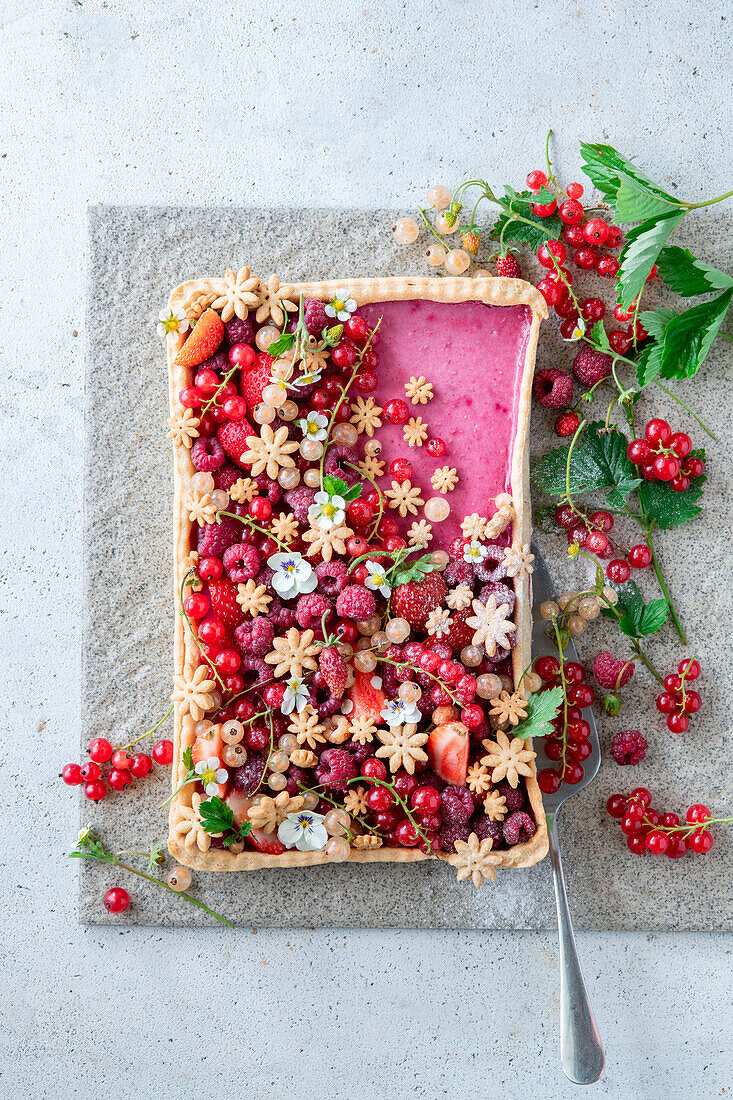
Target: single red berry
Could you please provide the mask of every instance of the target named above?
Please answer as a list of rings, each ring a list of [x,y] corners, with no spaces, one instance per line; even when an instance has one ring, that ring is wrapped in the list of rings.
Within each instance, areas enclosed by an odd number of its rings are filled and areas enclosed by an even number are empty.
[[[584,212],[582,205],[571,196],[569,199],[561,203],[558,209],[558,214],[560,219],[565,225],[572,226],[577,225],[582,220]]]
[[[623,233],[619,227],[610,225],[608,229],[605,245],[608,248],[614,249],[620,247],[624,241],[624,237]]]
[[[646,807],[651,806],[652,796],[649,790],[643,787],[637,787],[632,790],[629,796],[629,801],[641,804],[642,806]]]
[[[573,411],[568,411],[559,415],[556,420],[554,426],[555,434],[562,438],[573,435],[578,429],[580,421],[577,413]]]
[[[701,705],[701,696],[695,691],[690,690],[686,692],[683,707],[684,713],[691,714],[697,713],[700,709]]]
[[[198,372],[195,377],[195,385],[205,397],[209,397],[213,395],[220,385],[220,381],[216,373],[209,369],[203,369]]]
[[[669,424],[664,420],[660,418],[653,418],[647,424],[645,430],[645,436],[649,444],[666,446],[672,434]]]
[[[215,644],[221,641],[225,637],[226,628],[221,620],[212,617],[205,620],[199,624],[198,631],[199,638],[206,644]]]
[[[389,470],[390,475],[400,481],[408,480],[412,478],[413,467],[411,461],[403,456],[394,460],[390,463]]]
[[[111,758],[111,764],[114,769],[125,770],[129,768],[130,761],[126,751],[123,749],[119,749],[114,752]]]
[[[129,771],[137,778],[145,777],[150,771],[152,767],[152,759],[147,753],[136,753],[130,759]]]
[[[654,830],[647,835],[645,843],[648,850],[653,854],[665,854],[669,845],[669,841],[665,832]]]
[[[586,538],[586,549],[595,554],[602,554],[607,548],[609,544],[609,540],[606,534],[602,531],[591,531]]]
[[[559,327],[560,334],[565,339],[570,340],[575,332],[577,325],[577,317],[573,318],[569,318],[562,321]]]
[[[409,408],[405,401],[398,398],[393,398],[385,404],[383,411],[384,419],[387,423],[402,425],[407,422],[409,415]]]
[[[681,688],[682,683],[679,675],[672,673],[664,677],[663,684],[666,690],[672,692],[678,692]]]
[[[280,707],[283,701],[286,689],[285,685],[281,683],[274,683],[269,685],[263,690],[262,695],[264,701],[269,707],[276,708]]]
[[[680,473],[669,483],[672,490],[676,492],[686,492],[690,486],[690,478]]]
[[[200,560],[197,567],[197,572],[200,579],[207,583],[211,581],[216,581],[220,579],[223,573],[223,564],[220,558],[212,557],[208,557]]]
[[[709,851],[713,845],[713,838],[708,830],[702,829],[694,832],[688,839],[688,844],[691,850],[698,854],[703,854]]]
[[[678,458],[683,459],[689,455],[692,448],[692,442],[690,438],[686,433],[680,432],[675,432],[670,437],[667,446],[676,454]]]
[[[631,569],[627,561],[620,559],[614,559],[608,563],[606,570],[606,574],[609,580],[618,584],[623,584],[630,578]]]
[[[605,532],[611,531],[614,526],[614,519],[613,514],[604,509],[599,509],[590,514],[589,521],[593,526]]]
[[[171,763],[173,759],[173,741],[164,739],[157,742],[152,749],[152,755],[155,762],[161,765],[167,765]]]
[[[680,713],[676,713],[670,715],[667,719],[667,726],[670,731],[674,733],[679,734],[686,732],[689,726],[689,719],[686,714]]]
[[[581,313],[585,320],[592,322],[596,322],[602,320],[606,313],[606,309],[605,305],[601,299],[596,297],[584,299],[580,303]]]
[[[606,803],[606,808],[609,815],[617,819],[622,818],[626,811],[626,799],[622,794],[618,793],[609,796]]]
[[[643,569],[648,567],[652,561],[652,553],[649,547],[643,544],[639,544],[632,547],[628,553],[628,560],[631,566],[636,569]]]
[[[645,838],[642,834],[637,833],[637,834],[627,836],[627,846],[630,852],[634,854],[641,855],[646,851]]]
[[[80,773],[81,779],[85,782],[92,782],[98,780],[101,775],[101,770],[97,762],[93,761],[89,761],[80,766]]]
[[[671,481],[678,476],[680,468],[680,462],[678,458],[668,454],[660,454],[655,457],[652,464],[657,478],[662,481]]]
[[[241,664],[241,656],[235,649],[222,649],[216,655],[213,662],[217,670],[223,676],[228,676],[237,672]]]
[[[93,761],[99,764],[106,763],[110,758],[114,751],[113,747],[107,739],[103,738],[95,738],[90,743],[88,749],[88,754]]]
[[[426,446],[427,453],[433,458],[442,457],[446,452],[446,445],[443,439],[438,437],[433,437],[427,441]]]
[[[118,887],[113,887],[104,894],[103,903],[106,909],[112,913],[119,913],[125,911],[128,907],[130,903],[130,898],[128,893],[124,888]]]
[[[547,175],[541,170],[533,170],[527,175],[526,180],[527,187],[533,191],[538,191],[545,187],[548,181]]]
[[[703,804],[693,804],[688,809],[686,813],[686,821],[690,824],[702,824],[710,820],[712,815],[708,807]]]
[[[575,785],[581,782],[584,776],[584,770],[581,764],[577,763],[567,763],[562,772],[562,781],[570,785]]]
[[[579,662],[573,661],[567,661],[564,666],[564,676],[567,683],[579,684],[586,680],[587,674],[586,670]]]
[[[131,784],[132,778],[128,770],[124,769],[112,768],[107,775],[107,781],[110,787],[115,790],[120,790],[124,789]]]
[[[632,815],[627,812],[623,818],[621,824],[621,829],[624,834],[629,836],[640,832],[643,826],[640,818],[636,815]]]
[[[585,240],[583,234],[582,226],[578,224],[568,224],[563,231],[563,239],[574,248],[585,246]]]
[[[595,698],[595,694],[593,688],[586,684],[572,684],[567,688],[566,695],[569,702],[583,708],[591,706]]]
[[[682,470],[685,475],[693,479],[700,477],[704,473],[705,467],[704,461],[698,456],[690,456],[684,463]]]
[[[579,315],[576,309],[575,304],[567,293],[558,302],[555,306],[555,311],[558,316],[566,320],[577,320]]]
[[[602,219],[594,218],[588,220],[583,229],[585,240],[592,245],[600,245],[604,243],[608,235],[608,224]]]
[[[382,541],[382,548],[386,551],[393,552],[399,549],[404,549],[408,543],[400,536],[391,534],[385,536]]]
[[[230,395],[224,400],[222,406],[226,415],[229,420],[240,420],[244,418],[247,410],[247,406],[245,400],[241,397],[237,395]]]
[[[551,201],[547,203],[532,203],[531,206],[532,212],[539,217],[548,217],[555,213],[557,206],[557,200],[553,197]]]
[[[182,405],[187,408],[198,408],[203,402],[203,395],[197,387],[192,386],[182,388],[179,394],[179,400]]]
[[[620,268],[619,260],[614,256],[605,254],[599,257],[596,262],[595,269],[600,276],[608,278],[615,278]]]
[[[369,328],[365,319],[361,315],[353,314],[344,325],[344,331],[346,336],[351,339],[360,342],[365,341],[369,334]]]
[[[378,384],[378,375],[373,371],[367,370],[363,370],[358,373],[354,383],[355,387],[358,392],[367,394],[373,392],[376,388]]]
[[[569,529],[567,533],[568,544],[572,546],[575,542],[580,548],[585,546],[588,534],[588,530],[585,526],[578,524]]]
[[[107,793],[107,788],[103,780],[96,779],[85,783],[84,792],[87,799],[94,801],[98,801],[104,799]]]
[[[385,780],[387,774],[386,767],[383,761],[371,756],[361,764],[361,775],[366,778],[379,779]]]
[[[613,351],[617,352],[618,354],[623,355],[629,350],[631,344],[631,340],[627,333],[620,330],[612,330],[608,335],[609,343]]]
[[[367,541],[362,536],[354,535],[347,540],[346,547],[348,555],[355,558],[367,552],[369,548]]]
[[[575,743],[580,744],[588,741],[591,732],[589,723],[583,719],[570,723],[567,727],[568,738]]]
[[[556,270],[556,264],[562,265],[566,258],[567,253],[564,245],[558,240],[551,239],[541,245],[537,254],[539,262],[547,269]]]
[[[566,530],[574,526],[576,522],[577,514],[570,504],[565,504],[557,507],[554,514],[555,521],[559,526]]]
[[[566,188],[566,192],[570,199],[580,199],[584,192],[584,188],[582,184],[578,182],[570,182]]]
[[[385,787],[379,786],[374,786],[368,792],[366,796],[366,801],[369,809],[375,812],[383,812],[389,810],[395,803],[395,798],[391,790]]]
[[[674,859],[679,858],[685,854],[688,848],[687,841],[676,833],[669,836],[669,846],[666,852],[666,857]]]
[[[534,671],[544,680],[549,680],[558,676],[560,671],[560,663],[557,658],[551,655],[545,655],[537,658],[534,663]]]
[[[74,786],[79,785],[83,782],[83,778],[80,766],[75,763],[65,765],[62,769],[61,776],[64,783]]]
[[[561,785],[562,781],[558,771],[551,768],[543,768],[538,774],[537,781],[541,791],[546,794],[553,794],[557,792]]]
[[[590,246],[586,245],[576,249],[573,256],[574,262],[581,270],[590,270],[595,267],[597,258],[597,252]]]
[[[202,592],[195,592],[184,598],[183,607],[186,614],[190,619],[195,620],[203,619],[208,613],[210,609],[210,602],[208,597]]]
[[[685,680],[694,680],[698,678],[701,672],[701,668],[699,662],[694,659],[683,659],[678,666],[678,672],[680,676],[684,676]]]
[[[461,721],[470,729],[477,728],[482,722],[484,717],[482,708],[477,704],[470,704],[462,709],[461,714]]]
[[[354,364],[356,360],[356,350],[352,344],[343,342],[332,349],[331,357],[335,366],[341,369],[350,369]]]
[[[562,296],[562,288],[558,283],[548,278],[544,278],[537,283],[537,288],[545,299],[548,305],[553,306],[557,304]]]

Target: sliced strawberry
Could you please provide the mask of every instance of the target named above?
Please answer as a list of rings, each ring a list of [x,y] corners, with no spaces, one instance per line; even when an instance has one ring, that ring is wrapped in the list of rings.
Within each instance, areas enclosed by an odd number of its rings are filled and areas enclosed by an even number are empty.
[[[262,393],[265,387],[270,383],[272,366],[274,359],[265,352],[261,352],[256,355],[251,366],[240,369],[240,394],[245,399],[248,408],[252,409],[262,401]]]
[[[208,761],[209,758],[215,757],[221,760],[224,744],[221,734],[221,729],[220,725],[213,725],[207,732],[197,737],[192,748],[192,756],[194,764],[204,761]]]
[[[448,783],[459,786],[465,785],[467,772],[469,745],[469,733],[467,728],[462,722],[449,722],[436,727],[430,734],[427,746],[431,769]]]
[[[385,692],[380,687],[376,687],[371,681],[376,678],[376,672],[367,673],[355,670],[355,679],[353,685],[347,690],[346,695],[354,704],[348,716],[350,720],[363,717],[370,719],[376,724],[382,724],[381,713],[387,697]]]
[[[217,432],[217,436],[226,453],[237,465],[241,465],[241,456],[248,448],[246,438],[257,435],[245,418],[237,421],[227,421],[221,425]]]
[[[190,335],[179,352],[175,361],[177,365],[188,367],[195,367],[209,358],[216,352],[224,337],[225,327],[220,315],[211,309],[207,309],[196,323]]]
[[[237,593],[237,585],[226,579],[216,582],[210,582],[208,586],[208,592],[213,616],[220,619],[226,627],[233,629],[244,621],[244,614],[236,599]]]
[[[276,832],[269,834],[260,829],[252,829],[247,838],[260,852],[273,855],[279,855],[286,851],[285,846],[278,840]],[[239,828],[247,821],[246,813],[253,801],[241,791],[234,790],[229,793],[225,801],[232,811],[235,825]]]

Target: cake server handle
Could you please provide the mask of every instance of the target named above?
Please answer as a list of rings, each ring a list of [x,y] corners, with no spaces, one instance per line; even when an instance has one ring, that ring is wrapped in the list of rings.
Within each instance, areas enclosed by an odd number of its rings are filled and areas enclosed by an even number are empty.
[[[546,814],[559,932],[560,966],[560,1003],[561,1025],[560,1047],[563,1070],[570,1080],[579,1084],[589,1084],[601,1079],[605,1065],[605,1055],[588,997],[577,953],[565,886],[555,814]]]

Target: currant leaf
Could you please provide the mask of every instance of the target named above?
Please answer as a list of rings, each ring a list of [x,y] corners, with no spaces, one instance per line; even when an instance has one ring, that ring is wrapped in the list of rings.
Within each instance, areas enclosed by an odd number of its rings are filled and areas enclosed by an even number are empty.
[[[182,755],[182,761],[187,772],[194,772],[194,766],[192,752],[192,746],[188,746],[184,751]]]
[[[519,722],[513,731],[513,735],[525,739],[535,737],[546,736],[552,732],[551,722],[556,717],[563,698],[563,691],[561,687],[556,687],[548,691],[531,694],[526,701],[527,716]]]
[[[695,480],[688,490],[681,493],[675,492],[667,482],[659,482],[643,481],[638,491],[640,499],[647,513],[658,528],[666,529],[682,525],[699,515],[702,509],[697,504],[702,492],[702,486],[706,479],[701,477]]]
[[[281,355],[285,352],[293,348],[296,338],[295,333],[283,333],[280,337],[269,346],[267,350],[269,355],[274,359]]]
[[[707,357],[711,346],[724,320],[733,297],[733,287],[714,298],[673,317],[667,324],[664,331],[664,348],[661,365],[661,376],[666,379],[688,378],[695,375]]]
[[[535,465],[532,474],[535,485],[542,491],[552,496],[564,495],[568,487],[571,493],[578,494],[604,488],[608,490],[607,501],[614,507],[623,505],[628,494],[640,485],[635,469],[626,456],[627,440],[618,430],[607,431],[602,421],[589,424],[581,441],[573,450],[568,471],[569,446],[552,450]]]
[[[620,255],[620,268],[618,274],[618,297],[621,304],[627,308],[635,300],[643,288],[650,271],[667,239],[685,216],[685,212],[674,209],[654,219],[648,220],[634,226],[627,232],[625,243]]]
[[[661,250],[657,263],[661,277],[668,288],[684,297],[689,297],[708,293],[714,290],[722,290],[733,287],[733,277],[727,273],[706,264],[692,255],[690,251],[677,246],[667,246]]]
[[[562,226],[559,218],[555,213],[549,217],[540,217],[533,212],[531,206],[536,200],[534,195],[528,191],[519,193],[509,187],[505,187],[504,202],[510,209],[498,217],[489,234],[493,238],[501,238],[505,241],[526,243],[531,249],[536,250],[549,239],[559,236]],[[527,220],[518,222],[515,215]]]

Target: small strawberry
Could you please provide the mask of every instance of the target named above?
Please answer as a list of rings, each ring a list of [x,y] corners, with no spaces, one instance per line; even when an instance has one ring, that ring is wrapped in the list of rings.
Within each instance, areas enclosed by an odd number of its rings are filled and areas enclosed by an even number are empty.
[[[468,230],[462,234],[462,241],[463,247],[470,255],[476,255],[479,249],[481,240],[480,233],[474,230]]]
[[[502,277],[521,279],[522,275],[521,270],[517,260],[513,254],[509,253],[503,256],[499,256],[496,261],[497,274]]]
[[[210,582],[208,586],[208,593],[210,601],[212,615],[222,621],[227,628],[234,628],[243,622],[244,614],[236,599],[238,586],[229,580],[222,580],[217,582]]]
[[[395,588],[392,594],[392,609],[395,614],[405,619],[415,629],[424,630],[428,617],[433,610],[441,606],[447,593],[447,587],[440,573],[432,570],[422,581],[410,581]]]
[[[224,337],[225,327],[220,315],[211,309],[207,309],[196,323],[190,335],[176,357],[176,365],[187,367],[195,367],[202,363],[217,351]]]
[[[226,453],[234,462],[241,466],[241,456],[248,448],[246,441],[247,437],[257,435],[250,426],[246,419],[242,419],[234,421],[227,421],[218,428],[217,436]]]
[[[319,654],[319,669],[333,695],[341,697],[345,691],[348,670],[344,659],[335,646],[325,646]]]
[[[454,653],[459,651],[471,643],[475,630],[466,625],[466,620],[473,616],[474,612],[470,606],[459,611],[452,611],[448,634],[441,635],[440,639],[431,636],[430,641],[440,641],[446,643]]]
[[[242,369],[240,373],[240,395],[245,399],[248,409],[252,409],[262,401],[262,393],[265,387],[270,384],[272,366],[274,359],[265,352],[259,352],[250,366]]]

